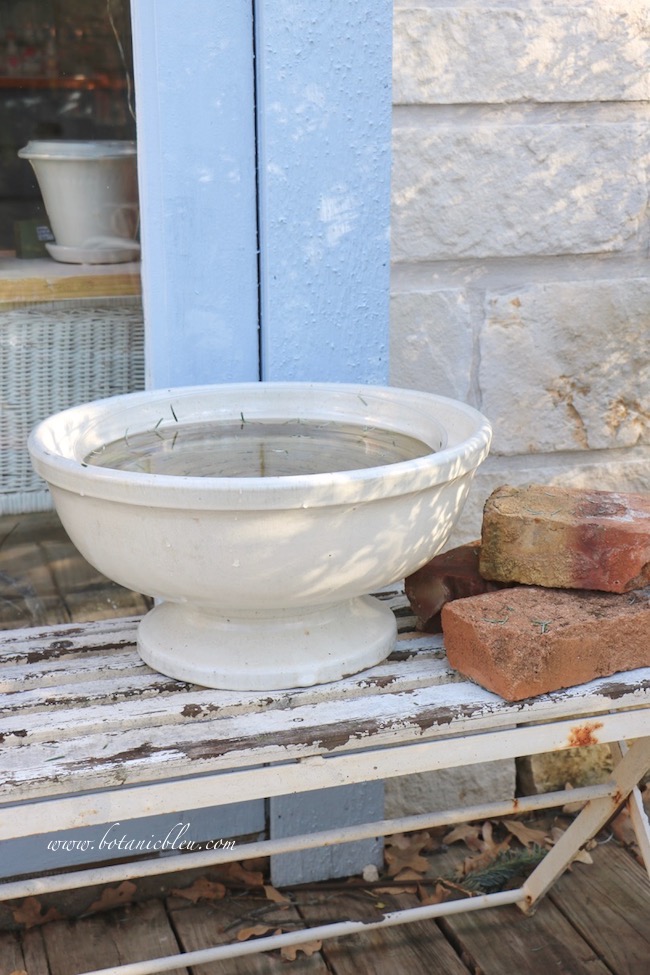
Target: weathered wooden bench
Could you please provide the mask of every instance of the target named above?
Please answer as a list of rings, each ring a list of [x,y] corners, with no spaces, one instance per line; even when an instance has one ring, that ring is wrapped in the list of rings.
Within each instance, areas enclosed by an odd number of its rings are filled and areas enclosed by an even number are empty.
[[[403,630],[390,660],[364,673],[321,687],[272,692],[222,692],[181,684],[154,673],[140,659],[134,645],[137,619],[4,632],[0,637],[0,840],[113,822],[152,814],[287,794],[605,742],[614,743],[618,761],[608,784],[570,790],[571,801],[586,800],[586,805],[563,836],[519,889],[389,913],[373,924],[349,921],[107,969],[125,975],[140,975],[388,925],[511,903],[529,912],[584,845],[624,802],[628,803],[642,853],[650,870],[650,832],[637,785],[650,766],[650,667],[511,705],[461,677],[447,665],[441,638],[414,632],[401,593],[387,593]],[[282,853],[443,824],[551,808],[567,802],[566,792],[485,802],[479,806],[360,825],[308,835],[260,841],[229,849],[210,850],[9,881],[0,887],[2,899],[42,895],[49,892],[210,866],[246,857]]]

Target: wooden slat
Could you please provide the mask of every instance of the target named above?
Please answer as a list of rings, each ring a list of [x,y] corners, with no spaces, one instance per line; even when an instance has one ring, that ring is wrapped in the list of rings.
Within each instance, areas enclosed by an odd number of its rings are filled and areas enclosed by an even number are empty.
[[[60,659],[49,661],[44,665],[37,661],[29,669],[22,666],[9,667],[0,669],[1,691],[20,695],[22,691],[37,687],[50,688],[49,707],[53,713],[58,706],[57,691],[62,687],[66,689],[76,688],[82,692],[85,681],[96,680],[99,668],[106,676],[146,673],[145,665],[130,646],[124,647],[116,646],[111,654],[102,654],[102,647],[94,654],[66,654]]]
[[[548,895],[550,899],[616,975],[644,975],[650,968],[650,880],[644,870],[621,848],[611,842],[598,848],[593,854],[597,869],[576,865],[571,873],[562,877]]]
[[[456,946],[470,971],[522,973],[529,975],[547,975],[558,972],[574,975],[613,975],[610,971],[595,955],[590,945],[581,938],[557,908],[549,901],[543,901],[534,916],[527,917],[513,907],[457,915],[444,918],[440,922],[442,929]],[[640,968],[637,975],[642,975]]]
[[[251,737],[251,719],[232,718],[219,722],[218,732],[238,724],[246,737],[197,739],[190,729],[175,729],[172,737],[168,732],[157,746],[139,737],[109,735],[74,753],[55,740],[28,750],[19,746],[5,751],[7,770],[0,788],[7,801],[49,797],[69,827],[107,821],[111,815],[137,815],[155,811],[162,797],[174,793],[172,810],[253,798],[257,795],[273,796],[488,761],[496,754],[503,758],[571,747],[571,742],[584,731],[585,723],[575,718],[514,729],[506,726],[472,735],[459,727],[459,736],[422,742],[416,721],[405,726],[412,739],[405,741],[402,713],[391,727],[364,727],[354,722],[355,731],[341,734],[341,715],[329,732],[329,741],[319,725],[310,729],[285,727],[283,736],[272,722],[278,711],[265,716],[266,739],[261,745],[257,736]],[[599,716],[598,725],[602,741],[643,737],[647,730],[647,713],[639,709],[621,714]],[[0,809],[1,832],[6,836],[13,815]],[[90,795],[87,801],[54,798],[82,790]],[[111,793],[95,795],[97,789],[120,790],[119,800],[111,807]],[[359,750],[372,745],[371,762],[364,762]],[[324,721],[335,710],[331,706],[320,711]],[[137,787],[149,782],[145,789],[125,790],[125,782]],[[205,774],[218,773],[219,780],[205,781]],[[32,815],[28,832],[39,832]],[[281,777],[273,766],[285,762]],[[139,742],[135,748],[127,748],[132,740]],[[428,718],[420,712],[417,720]]]
[[[62,600],[45,553],[41,546],[15,538],[11,528],[18,523],[13,520],[7,527],[0,539],[4,544],[0,549],[0,629],[24,625],[41,625],[70,621],[70,616]]]
[[[27,628],[15,628],[0,635],[0,674],[3,667],[26,663],[32,665],[37,662],[55,660],[77,654],[97,653],[104,649],[111,649],[134,646],[136,620],[122,618],[91,623]]]
[[[26,971],[26,965],[19,936],[15,933],[11,932],[0,932],[0,975],[11,975],[11,973],[21,971]]]
[[[339,975],[360,975],[366,971],[375,975],[449,975],[468,975],[467,970],[433,920],[373,931],[324,942],[322,951],[332,971]],[[372,901],[367,895],[336,895],[314,892],[306,905],[300,907],[300,912],[310,924],[327,923],[345,919],[371,921],[380,919],[381,913],[419,905],[414,897],[395,898],[384,894]],[[384,904],[381,908],[377,906],[377,900]]]
[[[319,704],[331,697],[324,687],[267,692],[226,692],[186,685],[153,672],[128,650],[119,650],[109,655],[97,654],[95,659],[87,658],[56,662],[46,668],[35,666],[28,680],[21,679],[25,669],[16,666],[1,673],[0,714],[9,716],[0,720],[0,735],[22,734],[25,714],[48,710],[30,723],[28,731],[30,742],[51,734],[54,719],[59,738],[118,730],[123,731],[146,724],[148,728],[173,722],[199,721],[239,713],[250,713]],[[424,654],[397,667],[388,663],[374,668],[371,676],[361,679],[345,678],[336,689],[336,701],[375,697],[395,691],[408,692],[435,685],[449,686],[455,680],[445,661]],[[152,700],[143,693],[148,689],[161,700]],[[75,681],[69,681],[70,666],[75,668]],[[79,706],[70,707],[75,698],[79,697]],[[101,679],[96,679],[97,670],[101,670]]]
[[[24,932],[22,939],[22,947],[25,964],[25,969],[29,975],[51,975],[42,934],[42,929],[39,927],[35,927]]]
[[[140,659],[134,647],[137,621],[120,619],[91,624],[19,630],[4,634],[0,639],[0,686],[9,691],[19,691],[31,686],[60,685],[56,692],[70,698],[80,680],[105,679],[114,668],[123,677],[125,671],[153,674]],[[281,706],[337,696],[346,697],[357,690],[375,694],[393,685],[406,689],[425,684],[455,682],[471,685],[447,664],[440,638],[428,635],[404,635],[388,661],[361,674],[328,685],[275,692],[236,692],[210,691],[214,703],[224,708],[238,700],[251,707],[256,700],[265,707]],[[578,688],[570,688],[529,701],[507,706],[523,720],[528,712],[573,698],[609,697],[613,699],[638,695],[641,704],[650,684],[650,667],[598,680]],[[498,696],[476,690],[482,701],[501,702]],[[47,699],[50,707],[58,707],[57,700],[48,692]],[[171,682],[179,691],[192,686],[177,682]],[[112,703],[114,688],[107,686],[107,700]]]
[[[245,707],[237,707],[239,698],[233,693],[194,689],[172,691],[165,697],[105,704],[67,710],[57,708],[56,687],[52,687],[52,707],[27,722],[9,715],[0,722],[0,734],[15,738],[16,747],[35,746],[42,740],[78,739],[89,743],[81,749],[92,751],[92,736],[102,735],[106,747],[112,733],[118,733],[122,744],[131,749],[146,740],[154,751],[166,744],[164,726],[178,723],[178,748],[194,739],[236,741],[244,748],[248,737],[260,744],[274,734],[286,744],[310,744],[312,732],[319,732],[326,751],[371,733],[397,740],[442,734],[453,724],[460,731],[511,723],[524,723],[575,715],[577,700],[581,703],[577,713],[594,713],[644,705],[648,697],[637,687],[623,684],[614,702],[611,698],[611,683],[577,699],[570,695],[540,699],[535,709],[512,706],[469,682],[435,682],[436,661],[429,663],[435,679],[424,684],[416,666],[404,669],[405,681],[391,673],[391,683],[380,689],[370,680],[352,685],[351,693],[342,693],[331,684],[304,696],[294,693],[245,695]],[[111,673],[138,673],[138,658],[119,651],[113,656]],[[230,717],[235,709],[247,715],[258,710],[265,713],[254,730]],[[73,662],[77,676],[90,666],[88,660]],[[592,745],[598,738],[598,722],[594,722],[590,732]],[[15,681],[17,671],[10,669],[10,682]],[[57,672],[67,664],[56,662]]]
[[[46,302],[82,298],[139,295],[141,291],[139,262],[116,265],[92,266],[65,265],[47,258],[24,261],[13,259],[0,260],[0,304],[13,305],[20,303]]]
[[[41,543],[45,560],[53,576],[55,584],[72,621],[82,622],[142,614],[150,608],[150,600],[113,582],[97,571],[72,547],[68,539],[46,538]]]
[[[112,785],[115,781],[150,781],[185,772],[190,760],[198,772],[352,749],[372,743],[393,744],[491,728],[627,709],[647,705],[650,689],[650,669],[627,673],[513,705],[463,679],[449,668],[438,639],[419,634],[401,641],[393,659],[360,675],[319,687],[277,692],[227,692],[202,689],[161,678],[144,665],[133,645],[137,620],[14,632],[1,641],[0,689],[3,693],[0,735],[4,740],[8,773],[0,794],[36,796],[75,788],[75,778],[84,775],[84,787]],[[603,721],[595,719],[583,731],[596,741]]]
[[[136,711],[142,707],[135,698],[151,693],[167,694],[169,703],[172,707],[173,696],[183,694],[183,704],[210,704],[222,714],[245,710],[265,710],[271,707],[286,707],[315,702],[321,692],[311,687],[279,692],[228,692],[199,688],[195,685],[187,685],[152,671],[128,650],[123,654],[116,650],[107,656],[98,650],[89,658],[71,654],[54,665],[46,663],[31,667],[27,675],[24,667],[0,668],[0,714],[10,715],[52,709],[54,700],[57,708],[95,704],[113,704],[122,699],[131,699]],[[420,686],[424,680],[429,684],[460,680],[439,657],[437,652],[430,654],[424,651],[400,664],[399,670],[392,661],[375,668],[371,676],[356,680],[345,678],[340,685],[341,697],[361,696],[365,693],[385,693],[397,684],[404,690]]]
[[[276,925],[290,931],[301,926],[299,916],[294,908],[266,910],[274,906],[268,900],[239,897],[234,901],[230,899],[184,908],[171,908],[170,915],[183,949],[188,951],[225,944],[236,940],[237,930],[261,922],[270,926]],[[280,956],[278,951],[206,964],[200,967],[200,975],[287,975],[288,967],[292,975],[328,975],[330,971],[318,951],[310,956],[300,953],[290,967]]]
[[[42,930],[50,966],[51,975],[76,975],[80,973],[177,953],[179,949],[177,941],[161,902],[150,901],[114,912],[102,914],[71,922],[57,921],[45,925]],[[185,967],[174,969],[169,975],[190,975]]]
[[[17,743],[23,746],[55,734],[58,740],[68,737],[88,738],[118,730],[123,742],[135,748],[138,734],[154,746],[161,743],[155,734],[158,724],[205,724],[200,733],[207,738],[246,739],[245,728],[222,723],[234,711],[264,711],[265,717],[251,733],[256,741],[280,732],[281,727],[302,724],[307,730],[340,726],[342,739],[347,728],[352,736],[355,722],[360,722],[356,737],[374,721],[377,735],[381,733],[380,724],[397,730],[402,720],[404,741],[414,736],[408,729],[410,722],[417,721],[418,734],[439,732],[454,721],[477,729],[508,721],[520,724],[554,718],[639,707],[647,703],[650,670],[631,672],[618,682],[610,678],[536,699],[534,704],[510,704],[469,682],[447,682],[445,661],[411,659],[398,668],[386,664],[367,672],[363,677],[301,691],[246,693],[205,690],[172,682],[162,705],[162,701],[134,700],[115,704],[109,694],[105,701],[111,712],[98,705],[69,710],[59,708],[52,674],[65,676],[66,667],[74,670],[75,683],[96,677],[91,656],[78,661],[56,660],[45,674],[36,663],[34,675],[37,681],[50,688],[49,711],[25,726],[9,712],[0,723],[0,733],[17,736]],[[146,673],[138,655],[120,646],[112,654],[102,659],[104,672],[114,675]],[[21,668],[7,668],[5,689],[11,689],[21,677]],[[6,695],[4,705],[20,704],[22,693]],[[597,722],[592,729],[592,739],[597,740]],[[183,728],[179,728],[179,744],[183,739]],[[66,694],[70,693],[70,684],[65,684]]]

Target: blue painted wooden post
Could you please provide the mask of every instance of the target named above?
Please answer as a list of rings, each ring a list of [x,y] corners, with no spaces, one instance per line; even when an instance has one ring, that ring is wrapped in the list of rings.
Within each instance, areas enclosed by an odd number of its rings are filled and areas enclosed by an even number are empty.
[[[142,275],[148,385],[155,387],[259,379],[257,234],[252,5],[244,0],[132,0],[132,15],[143,258]]]
[[[377,383],[388,382],[389,206],[390,171],[392,3],[388,0],[255,0],[257,80],[262,346],[262,376],[268,380],[326,380]]]
[[[390,170],[392,1],[388,0],[255,0],[262,375],[265,380],[314,380],[384,383],[388,381],[389,213]],[[270,799],[270,828],[273,838],[383,818],[383,788],[380,782],[304,795]],[[381,844],[376,841],[365,841],[336,848],[272,857],[272,879],[277,886],[356,873],[381,858]]]

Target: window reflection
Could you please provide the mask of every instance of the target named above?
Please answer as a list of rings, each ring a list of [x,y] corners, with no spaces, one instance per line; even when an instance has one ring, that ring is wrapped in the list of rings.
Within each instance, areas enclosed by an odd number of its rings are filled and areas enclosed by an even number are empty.
[[[3,0],[0,4],[0,250],[15,250],[17,232],[19,245],[25,236],[15,224],[24,221],[48,222],[33,168],[17,156],[17,151],[31,140],[58,139],[87,140],[133,140],[135,132],[129,0]]]
[[[31,466],[26,446],[30,429],[44,417],[70,406],[144,387],[144,345],[139,266],[137,185],[134,164],[135,123],[129,0],[0,0],[0,517],[50,508],[49,494]],[[73,175],[74,196],[72,205],[55,189],[47,212],[35,170],[36,157],[19,158],[18,151],[29,145],[80,146],[76,155],[93,152],[93,144],[121,146],[131,141],[130,154],[122,148],[116,156],[102,174],[103,190],[109,182],[121,183],[124,200],[117,206],[110,197],[110,219],[98,230],[106,249],[100,254],[83,251],[56,257],[46,246],[64,248],[71,242],[52,240],[56,210],[90,216],[93,206],[78,202],[89,197],[87,176],[74,160],[63,163]]]

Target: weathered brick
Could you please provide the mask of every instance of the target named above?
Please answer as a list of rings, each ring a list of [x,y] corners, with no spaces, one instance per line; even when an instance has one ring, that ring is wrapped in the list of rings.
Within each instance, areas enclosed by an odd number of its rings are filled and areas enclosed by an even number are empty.
[[[435,557],[414,573],[405,579],[405,592],[417,620],[418,629],[439,634],[442,630],[441,621],[441,612],[443,605],[452,600],[480,594],[500,588],[500,584],[483,579],[479,571],[479,561],[480,541],[476,541],[448,551]]]
[[[480,556],[480,572],[487,579],[558,588],[593,589],[621,593],[650,584],[650,496],[601,491],[586,491],[546,485],[530,485],[522,488],[503,486],[493,492],[485,503]]]
[[[446,547],[451,548],[467,543],[480,536],[485,502],[495,489],[506,483],[514,486],[527,485],[543,480],[545,483],[589,490],[595,483],[602,490],[644,493],[648,487],[650,467],[650,446],[639,445],[632,450],[586,451],[580,454],[527,454],[519,456],[500,456],[492,453],[476,473],[461,517],[449,537]]]
[[[627,594],[542,589],[538,587],[517,587],[449,602],[442,609],[442,622],[449,665],[510,702],[586,682],[598,677],[650,665],[650,588]],[[597,742],[597,734],[590,743]]]

